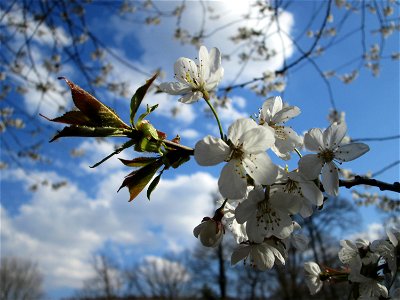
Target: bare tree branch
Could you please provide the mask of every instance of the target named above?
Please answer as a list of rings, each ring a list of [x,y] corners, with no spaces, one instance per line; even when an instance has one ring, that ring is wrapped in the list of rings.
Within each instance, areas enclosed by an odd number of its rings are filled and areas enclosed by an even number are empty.
[[[393,191],[399,193],[400,193],[400,182],[395,182],[391,184],[374,179],[356,175],[354,179],[350,180],[340,180],[339,182],[339,186],[342,186],[348,188],[348,189],[358,185],[366,185],[378,187],[381,191],[386,191],[384,190]]]

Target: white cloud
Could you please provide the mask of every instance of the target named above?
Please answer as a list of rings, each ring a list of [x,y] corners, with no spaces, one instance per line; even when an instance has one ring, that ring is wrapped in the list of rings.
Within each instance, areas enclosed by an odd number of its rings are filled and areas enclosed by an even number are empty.
[[[195,120],[196,116],[196,112],[194,111],[199,104],[200,103],[190,104],[185,104],[178,102],[176,97],[163,93],[154,94],[144,99],[143,104],[144,105],[148,104],[151,105],[159,104],[158,108],[154,111],[154,115],[162,116],[174,121],[178,124],[182,125],[189,125]],[[174,118],[170,118],[173,114],[174,111]]]
[[[165,258],[154,256],[148,256],[144,258],[143,263],[140,267],[140,271],[144,274],[155,280],[160,280],[159,284],[168,283],[173,284],[177,284],[186,282],[190,280],[190,274],[183,265],[178,262],[172,261]]]
[[[348,237],[345,239],[353,240],[353,241],[359,238],[365,239],[371,242],[375,240],[380,239],[385,236],[385,230],[383,224],[379,223],[370,223],[372,224],[368,224],[368,226],[366,230],[352,234]]]
[[[103,247],[107,241],[131,248],[134,245],[140,245],[139,249],[146,252],[175,251],[179,251],[197,242],[192,233],[193,228],[199,223],[204,216],[210,214],[212,207],[211,194],[216,188],[216,179],[206,173],[198,172],[189,176],[181,175],[171,179],[162,180],[154,192],[150,204],[143,193],[133,202],[129,204],[126,188],[117,194],[116,192],[126,172],[114,172],[96,184],[97,194],[91,198],[73,182],[58,190],[54,190],[49,186],[42,186],[34,193],[29,201],[21,206],[16,214],[10,214],[1,206],[2,228],[1,232],[2,248],[2,255],[13,255],[27,257],[37,261],[45,276],[47,288],[67,287],[72,288],[80,288],[82,280],[89,278],[92,274],[90,259],[93,253]],[[20,170],[5,172],[2,185],[6,185],[6,180],[15,180],[27,186],[31,184],[29,177],[23,175]],[[59,174],[33,171],[31,175],[36,178],[45,178],[64,179]],[[2,195],[3,202],[9,200]]]
[[[237,96],[233,97],[232,97],[231,101],[227,102],[226,106],[224,107],[219,108],[219,116],[225,128],[227,128],[236,120],[240,118],[248,118],[249,114],[243,110],[243,106],[244,98]]]
[[[102,140],[86,139],[77,149],[84,151],[84,159],[79,165],[81,169],[85,172],[90,173],[95,173],[108,174],[113,171],[121,170],[124,166],[117,158],[131,159],[128,154],[129,150],[126,150],[112,157],[103,163],[99,166],[95,168],[91,168],[89,167],[100,161],[115,151],[115,146],[116,144],[108,140]],[[119,146],[127,140],[120,140]],[[114,141],[117,142],[116,138]]]
[[[182,130],[180,133],[179,133],[182,138],[192,140],[197,139],[199,137],[200,133],[196,130],[190,128]]]

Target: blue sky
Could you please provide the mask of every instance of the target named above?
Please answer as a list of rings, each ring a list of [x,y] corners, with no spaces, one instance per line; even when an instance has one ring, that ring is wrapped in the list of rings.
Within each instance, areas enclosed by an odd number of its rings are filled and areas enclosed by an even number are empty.
[[[191,231],[212,208],[211,193],[217,189],[217,181],[221,166],[201,168],[191,161],[178,170],[166,171],[149,204],[144,192],[132,203],[128,203],[128,193],[126,189],[116,192],[124,176],[131,171],[113,158],[94,170],[88,167],[113,151],[113,142],[121,143],[118,139],[100,142],[94,140],[77,138],[58,141],[44,146],[42,154],[52,160],[53,164],[39,164],[22,158],[19,165],[12,164],[1,174],[1,254],[28,257],[37,261],[45,277],[46,292],[55,299],[80,287],[83,280],[91,276],[90,260],[93,253],[104,249],[120,260],[139,260],[150,255],[161,255],[166,252],[179,252],[194,245],[197,241]],[[381,63],[381,72],[378,77],[373,77],[370,71],[363,69],[352,84],[346,85],[336,78],[331,79],[333,94],[338,110],[345,112],[350,136],[356,138],[399,135],[399,62],[384,58]],[[95,5],[86,8],[90,29],[120,55],[149,73],[160,67],[166,72],[165,81],[173,80],[173,65],[178,56],[197,57],[197,50],[193,46],[183,45],[172,39],[173,19],[163,19],[161,26],[146,26],[125,21],[117,14],[112,14]],[[294,68],[287,80],[287,87],[282,96],[284,100],[299,107],[303,113],[288,123],[301,134],[314,127],[324,128],[328,125],[327,116],[331,107],[324,82],[311,64],[305,62]],[[218,135],[214,121],[203,114],[204,102],[188,105],[177,103],[177,97],[159,94],[147,96],[144,103],[159,103],[160,107],[151,116],[151,122],[171,138],[179,132],[183,144],[190,146],[207,134]],[[371,150],[366,155],[343,166],[359,174],[374,172],[399,159],[399,141],[369,142]],[[231,107],[219,112],[225,129],[237,118],[256,113],[265,99],[257,96],[247,90],[235,90]],[[360,35],[355,35],[331,48],[327,54],[315,60],[323,70],[333,70],[361,54]],[[308,11],[316,2],[303,2],[288,8],[280,20],[282,28],[295,37],[306,24]],[[247,4],[244,0],[231,6],[227,1],[207,2],[217,11],[224,12],[224,18],[212,21],[207,26],[215,28],[241,16]],[[278,69],[282,66],[282,54],[271,62],[249,64],[236,82],[242,82],[261,75],[262,71]],[[128,81],[132,92],[145,81],[145,77],[114,60],[114,77]],[[222,53],[231,53],[233,44],[225,39],[237,29],[238,25],[220,31],[204,41],[205,47],[219,47]],[[126,122],[129,117],[129,99],[117,98],[100,90],[99,99],[114,107]],[[196,30],[201,24],[198,2],[188,2],[189,8],[182,19],[185,29]],[[36,110],[40,97],[34,90],[23,97],[14,93],[12,101],[18,101],[25,110],[39,118]],[[349,234],[374,228],[382,216],[372,208],[362,209],[363,220],[359,229],[349,230]],[[48,98],[40,107],[39,111],[50,118],[58,115],[54,101],[65,103],[67,107],[72,107],[71,95],[67,94],[64,98]],[[226,71],[221,86],[229,85],[237,74],[238,63],[234,60],[221,62]],[[397,31],[385,43],[384,57],[399,50],[399,35]],[[55,182],[68,181],[68,185],[55,191],[49,185],[39,185],[37,192],[30,192],[29,187],[46,179]],[[390,182],[399,181],[399,165],[380,175],[377,179]],[[61,74],[78,83],[82,80],[72,65],[64,65]],[[46,53],[46,41],[37,40],[36,60],[42,60]],[[359,18],[350,18],[342,29],[344,34],[359,26]],[[50,124],[50,128],[41,133],[40,140],[48,140],[59,126]],[[278,37],[273,35],[267,45],[279,51],[281,44]],[[296,49],[288,47],[285,54],[289,61],[299,55]],[[85,150],[85,156],[73,158],[68,153],[75,148]],[[367,34],[366,47],[380,41],[379,36]],[[350,73],[356,66],[349,64],[336,71],[341,74]],[[177,3],[161,0],[157,4],[163,9],[172,7]],[[334,23],[347,11],[333,8]],[[135,155],[129,148],[117,157],[130,159]],[[373,15],[367,15],[370,28],[377,28]],[[175,118],[170,118],[170,109],[178,106],[179,112]],[[54,77],[54,85],[66,89],[66,85]],[[351,197],[349,191],[342,189],[342,196]],[[295,168],[296,159],[288,164]],[[370,188],[371,194],[379,191],[374,188]],[[305,37],[300,45],[308,44]],[[393,198],[398,196],[386,193]]]

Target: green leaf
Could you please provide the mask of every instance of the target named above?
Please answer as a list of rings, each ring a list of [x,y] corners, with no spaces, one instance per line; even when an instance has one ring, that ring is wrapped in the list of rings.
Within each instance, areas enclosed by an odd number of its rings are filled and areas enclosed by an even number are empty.
[[[132,95],[130,106],[130,123],[134,126],[135,126],[134,119],[138,109],[143,99],[149,88],[158,75],[158,71],[153,77],[146,81],[145,85],[142,86],[138,88],[133,96]]]
[[[152,178],[160,167],[162,166],[162,160],[158,160],[148,165],[127,175],[118,191],[124,187],[128,187],[129,192],[130,196],[129,202],[136,198],[138,194],[142,191]]]
[[[147,107],[146,112],[140,115],[136,123],[136,126],[140,125],[141,121],[148,115],[155,110],[158,106],[158,104],[155,105],[150,107],[147,104]]]
[[[131,160],[127,160],[119,158],[120,161],[125,165],[131,167],[142,167],[154,162],[156,160],[160,158],[158,157],[139,157]]]
[[[99,127],[106,127],[125,128],[127,129],[131,127],[122,121],[116,113],[94,97],[94,96],[89,93],[64,77],[60,77],[59,79],[64,79],[69,86],[71,90],[73,101],[76,106],[88,119]]]
[[[49,142],[52,142],[61,137],[98,137],[119,136],[127,136],[128,134],[127,129],[116,128],[110,127],[97,127],[77,126],[74,125],[65,127],[54,136]]]
[[[161,171],[159,175],[156,177],[154,179],[150,184],[147,190],[147,197],[149,201],[150,199],[151,194],[157,186],[160,181],[163,171]]]

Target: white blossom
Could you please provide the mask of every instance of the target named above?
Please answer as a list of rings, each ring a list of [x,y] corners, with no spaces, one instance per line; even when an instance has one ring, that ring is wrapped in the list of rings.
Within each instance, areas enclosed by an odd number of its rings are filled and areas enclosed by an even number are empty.
[[[387,229],[389,230],[386,231],[388,236],[389,240],[377,240],[372,242],[371,247],[371,251],[372,251],[378,254],[384,258],[387,263],[389,268],[392,272],[396,272],[397,268],[397,256],[396,258],[397,253],[398,239],[400,233],[399,231]]]
[[[369,263],[375,260],[371,258],[371,255],[376,256],[371,253],[372,252],[367,252],[366,256],[362,258],[361,259],[359,249],[367,249],[370,245],[369,241],[368,241],[364,239],[357,239],[355,243],[353,241],[347,240],[342,240],[341,239],[340,244],[342,247],[339,252],[338,255],[341,262],[350,266],[359,263],[357,262],[362,260],[363,263]]]
[[[224,198],[233,199],[239,199],[244,198],[247,188],[247,181],[246,174],[254,180],[256,184],[271,185],[275,180],[277,176],[278,170],[265,151],[272,146],[275,140],[272,131],[264,127],[257,125],[253,120],[244,118],[236,121],[230,126],[228,130],[227,141],[217,137],[208,136],[197,142],[194,152],[194,156],[198,164],[204,166],[208,166],[215,165],[226,160],[227,163],[222,170],[218,183],[220,193]]]
[[[362,273],[363,265],[374,265],[378,263],[379,257],[378,253],[373,253],[370,249],[370,245],[369,241],[362,239],[357,239],[355,243],[349,240],[342,240],[340,243],[342,247],[338,254],[340,261],[350,267],[350,273],[348,279],[352,282],[356,282],[360,283],[368,281],[370,278],[366,276]]]
[[[295,106],[284,106],[281,97],[278,96],[267,99],[264,103],[260,112],[260,125],[270,128],[274,131],[275,139],[275,143],[271,149],[279,157],[285,160],[290,159],[290,154],[296,147],[300,147],[302,144],[302,140],[292,128],[284,125],[283,124],[294,117],[300,114],[300,109]]]
[[[222,222],[227,229],[231,232],[237,244],[239,244],[248,240],[248,237],[246,231],[246,224],[239,224],[236,219],[235,214],[235,210],[238,205],[241,201],[242,200],[229,200],[225,205],[223,211],[224,216],[223,214]],[[223,199],[218,202],[222,204]]]
[[[221,66],[221,56],[220,51],[216,48],[212,48],[209,53],[205,46],[200,46],[199,53],[198,64],[191,59],[182,57],[177,60],[174,66],[175,77],[178,82],[169,82],[161,83],[159,87],[164,92],[174,95],[184,95],[178,100],[184,103],[192,103],[204,97],[204,93],[208,93],[216,88],[223,76],[224,70]]]
[[[231,264],[233,265],[237,264],[241,260],[249,261],[250,266],[257,268],[259,270],[264,271],[273,267],[277,258],[281,264],[285,264],[285,259],[286,253],[284,247],[277,242],[270,240],[268,240],[258,244],[257,243],[243,244],[234,250],[231,257]]]
[[[339,162],[339,163],[353,160],[369,151],[369,147],[365,144],[361,143],[353,143],[341,145],[341,143],[346,134],[347,129],[345,123],[333,123],[323,132],[318,128],[311,129],[305,135],[304,140],[304,144],[307,149],[311,151],[317,152],[317,154],[311,154],[303,156],[299,162],[300,171],[309,179],[316,179],[322,170],[322,183],[324,188],[327,193],[334,196],[338,195],[339,179],[338,169],[334,161],[335,160]]]
[[[249,239],[260,244],[266,237],[274,236],[280,239],[286,238],[293,232],[293,223],[289,213],[291,204],[280,197],[280,195],[275,193],[270,195],[266,195],[263,189],[258,187],[250,192],[246,200],[245,200],[239,204],[235,211],[236,220],[240,224],[246,223],[246,231]]]
[[[314,295],[320,291],[323,285],[323,283],[321,279],[320,278],[321,270],[319,266],[319,265],[314,262],[308,262],[304,263],[304,268],[306,273],[305,275],[306,283],[310,291],[311,295]]]
[[[297,222],[293,221],[293,230],[294,232],[287,238],[281,241],[285,244],[286,249],[289,249],[290,246],[292,246],[298,250],[301,251],[305,251],[307,248],[310,241],[310,238],[305,235],[299,233],[295,233],[295,231],[297,231],[301,229],[301,227]]]
[[[280,192],[281,198],[289,198],[285,201],[291,203],[293,208],[291,212],[293,213],[299,213],[304,218],[311,216],[313,212],[313,207],[317,206],[321,206],[323,203],[323,195],[322,193],[315,183],[311,180],[306,179],[304,175],[300,172],[295,171],[287,172],[281,169],[280,175],[277,180],[276,192]]]
[[[388,297],[388,292],[387,288],[376,280],[372,278],[368,278],[359,284],[359,291],[360,297],[357,299],[362,299],[367,300],[365,299],[374,300],[379,300],[381,296],[382,297]]]

